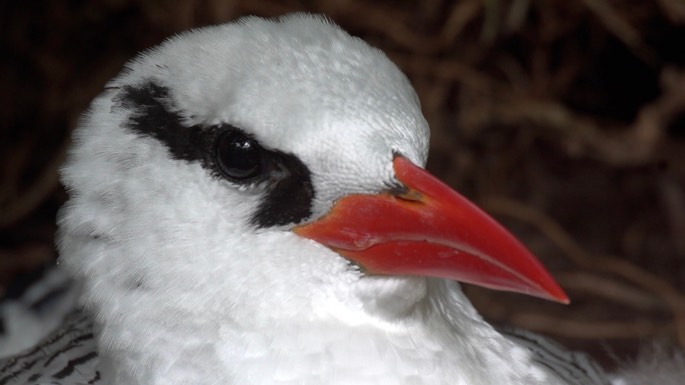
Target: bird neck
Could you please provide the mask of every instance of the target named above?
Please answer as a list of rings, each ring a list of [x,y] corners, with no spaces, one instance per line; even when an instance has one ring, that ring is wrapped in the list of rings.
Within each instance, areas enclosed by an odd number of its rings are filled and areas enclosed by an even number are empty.
[[[132,308],[101,324],[98,333],[102,375],[115,379],[114,383],[139,384],[181,384],[184,379],[203,378],[208,383],[271,383],[282,375],[290,376],[292,383],[310,384],[320,383],[322,378],[340,378],[339,383],[356,383],[367,381],[378,383],[406,383],[409,378],[419,378],[416,384],[479,384],[484,383],[541,384],[528,373],[533,370],[523,351],[504,338],[480,317],[455,282],[414,278],[363,277],[347,286],[351,290],[344,293],[327,287],[328,295],[312,294],[311,306],[298,317],[290,316],[266,322],[256,319],[251,324],[239,319],[212,319],[211,315],[174,309],[141,312],[145,305],[138,309]],[[407,373],[403,371],[434,368],[427,373]],[[514,378],[526,378],[528,382],[514,382]],[[508,362],[513,354],[519,359]]]

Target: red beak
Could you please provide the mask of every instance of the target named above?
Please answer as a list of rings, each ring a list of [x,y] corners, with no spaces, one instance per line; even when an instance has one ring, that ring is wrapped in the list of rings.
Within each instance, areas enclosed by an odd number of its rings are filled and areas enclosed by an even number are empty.
[[[393,163],[396,176],[403,185],[402,191],[391,191],[373,195],[351,195],[338,200],[329,213],[317,221],[294,229],[296,233],[325,245],[358,264],[368,273],[384,275],[416,275],[453,279],[494,289],[518,292],[569,304],[568,297],[538,260],[526,248],[498,223],[468,200],[421,168],[402,156],[395,156]]]

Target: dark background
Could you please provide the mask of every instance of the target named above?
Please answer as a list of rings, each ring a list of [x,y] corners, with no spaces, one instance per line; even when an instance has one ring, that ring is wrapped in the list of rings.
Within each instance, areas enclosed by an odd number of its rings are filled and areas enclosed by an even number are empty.
[[[568,307],[518,295],[466,288],[477,306],[489,320],[525,327],[554,337],[571,348],[588,351],[606,363],[632,357],[642,344],[655,339],[685,346],[685,4],[680,0],[568,0],[358,1],[105,0],[101,1],[32,0],[0,2],[0,297],[9,293],[39,268],[54,261],[55,212],[66,197],[56,175],[79,115],[128,58],[173,34],[192,27],[228,21],[247,14],[274,16],[293,11],[323,12],[351,33],[384,50],[409,76],[421,97],[424,112],[433,129],[432,150],[428,168],[504,222],[548,265],[574,302]]]

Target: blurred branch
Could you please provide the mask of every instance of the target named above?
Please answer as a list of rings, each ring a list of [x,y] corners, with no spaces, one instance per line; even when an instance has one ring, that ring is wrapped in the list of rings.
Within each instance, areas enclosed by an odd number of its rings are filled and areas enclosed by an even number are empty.
[[[657,66],[657,58],[655,54],[649,47],[645,45],[638,30],[634,28],[631,24],[622,17],[621,13],[605,0],[582,0],[592,12],[596,14],[598,20],[621,41],[633,50],[633,52],[645,62],[653,66]]]
[[[658,4],[663,8],[663,14],[673,22],[680,24],[685,24],[685,3],[681,0],[658,0]]]
[[[602,298],[634,308],[641,311],[670,310],[660,298],[655,296],[651,293],[647,293],[633,285],[629,285],[614,278],[600,275],[591,272],[581,271],[576,271],[572,272],[559,273],[554,276],[564,288],[569,290],[582,291],[590,294],[594,298]]]
[[[57,171],[63,162],[69,142],[65,141],[55,153],[49,162],[42,167],[40,174],[31,179],[31,184],[24,190],[19,190],[16,187],[9,191],[9,186],[19,186],[19,179],[24,175],[12,173],[5,176],[14,176],[13,180],[5,180],[4,183],[2,202],[3,206],[0,212],[0,229],[4,228],[19,220],[27,215],[34,210],[52,194],[59,184],[59,176]],[[15,163],[16,170],[23,170],[24,168]],[[36,149],[30,149],[32,152]],[[24,160],[28,161],[29,157]],[[15,158],[15,162],[19,159]]]
[[[579,266],[586,269],[615,274],[644,288],[662,298],[669,306],[674,315],[676,332],[680,345],[685,348],[685,296],[669,283],[643,269],[623,260],[607,256],[595,256],[585,250],[554,220],[542,212],[525,204],[504,198],[492,198],[484,201],[484,206],[490,211],[496,214],[509,216],[530,224],[534,226],[558,247],[571,260]]]
[[[659,184],[659,190],[665,215],[669,222],[671,230],[671,238],[677,250],[681,257],[685,257],[685,195],[681,186],[671,178],[663,177]]]
[[[592,117],[584,116],[574,112],[567,107],[553,100],[535,100],[523,97],[516,97],[512,95],[507,100],[496,107],[497,116],[500,121],[515,125],[524,125],[528,122],[543,127],[556,130],[563,135],[556,140],[566,149],[572,151],[578,151],[585,147],[589,148],[593,156],[603,161],[616,166],[633,166],[653,162],[656,149],[662,139],[664,131],[662,125],[652,124],[657,122],[652,119],[647,118],[628,128],[620,130],[616,133],[611,133],[601,129]]]
[[[553,334],[568,337],[590,339],[602,339],[651,338],[658,334],[673,330],[673,325],[669,324],[658,324],[648,319],[636,320],[621,322],[600,322],[596,321],[590,322],[574,320],[563,317],[557,317],[539,313],[528,313],[520,312],[512,315],[510,319],[514,324],[523,325],[541,333]]]

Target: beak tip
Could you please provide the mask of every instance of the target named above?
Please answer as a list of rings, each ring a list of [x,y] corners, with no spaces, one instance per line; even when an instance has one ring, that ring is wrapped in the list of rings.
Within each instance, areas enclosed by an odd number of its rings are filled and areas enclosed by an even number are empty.
[[[549,296],[542,299],[544,299],[564,305],[569,305],[571,302],[569,298],[565,295],[561,296],[555,296],[557,295],[553,296]]]
[[[564,293],[562,291],[563,295],[562,296],[556,297],[553,299],[557,302],[564,305],[568,305],[572,302],[571,301],[568,296]]]
[[[569,305],[572,301],[570,299],[563,289],[554,282],[553,286],[545,290],[544,289],[544,294],[541,298],[555,302],[565,305]]]

